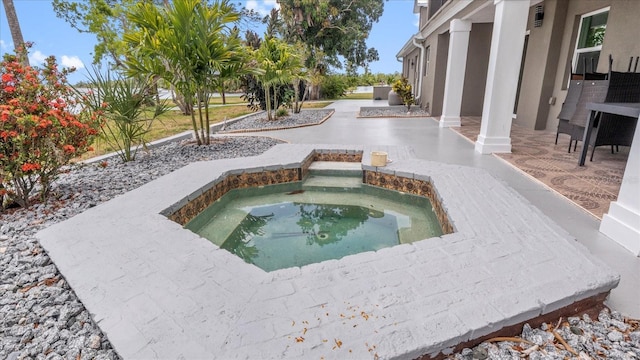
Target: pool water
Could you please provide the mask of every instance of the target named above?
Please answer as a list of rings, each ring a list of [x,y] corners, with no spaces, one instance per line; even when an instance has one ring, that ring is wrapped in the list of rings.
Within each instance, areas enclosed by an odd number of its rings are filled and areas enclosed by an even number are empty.
[[[368,251],[373,251],[403,243],[408,243],[442,235],[442,231],[428,199],[361,184],[361,178],[334,176],[330,178],[310,176],[307,181],[230,191],[188,223],[186,227],[217,245],[266,271],[306,265]]]

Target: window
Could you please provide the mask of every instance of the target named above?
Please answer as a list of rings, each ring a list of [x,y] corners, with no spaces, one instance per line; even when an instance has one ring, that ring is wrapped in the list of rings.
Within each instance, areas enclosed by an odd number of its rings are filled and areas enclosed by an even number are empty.
[[[596,72],[601,49],[606,29],[609,11],[608,7],[581,16],[573,61],[572,66],[574,73],[581,74],[585,72]]]
[[[430,46],[427,46],[425,50],[425,58],[424,71],[423,76],[425,76],[425,78],[428,74],[428,71],[430,63]]]

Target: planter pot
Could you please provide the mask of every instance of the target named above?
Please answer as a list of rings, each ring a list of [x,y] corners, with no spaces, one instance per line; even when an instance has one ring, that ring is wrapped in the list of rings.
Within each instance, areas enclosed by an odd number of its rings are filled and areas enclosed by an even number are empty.
[[[392,106],[403,105],[403,101],[395,91],[391,90],[388,95],[388,102],[390,106]]]
[[[388,155],[386,152],[378,151],[375,151],[371,152],[371,166],[379,167],[384,166],[386,166],[388,161]]]

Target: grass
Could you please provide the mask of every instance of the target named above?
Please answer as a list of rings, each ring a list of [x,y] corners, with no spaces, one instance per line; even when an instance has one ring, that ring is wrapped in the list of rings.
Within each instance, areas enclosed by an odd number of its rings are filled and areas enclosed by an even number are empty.
[[[340,98],[340,99],[357,100],[362,100],[364,99],[369,100],[373,99],[373,93],[350,93]]]
[[[184,132],[192,129],[191,117],[183,114],[176,110],[171,110],[158,118],[153,124],[145,139],[148,142],[157,140]],[[226,119],[229,120],[252,112],[246,105],[244,101],[238,97],[234,97],[227,96],[227,107],[210,107],[210,121],[212,125]],[[116,149],[111,146],[103,138],[97,138],[93,144],[94,151],[88,152],[76,160],[81,161],[116,151]],[[332,103],[332,101],[313,101],[303,103],[303,109],[308,109],[323,108]],[[211,99],[210,104],[218,105],[222,103],[221,98],[217,97]]]
[[[188,115],[184,115],[175,110],[171,110],[160,117],[154,122],[148,134],[146,135],[145,140],[149,142],[160,139],[192,129],[191,117]],[[227,119],[227,120],[251,113],[252,111],[243,105],[210,108],[210,123],[214,124]],[[104,139],[98,138],[93,145],[94,151],[85,154],[77,160],[83,160],[113,152],[117,149],[110,146]]]
[[[246,105],[247,103],[246,101],[241,98],[241,97],[234,94],[232,95],[227,94],[226,97],[226,105],[233,105],[242,104]],[[214,105],[222,105],[222,97],[217,96],[215,97],[211,97],[209,100],[209,104]]]

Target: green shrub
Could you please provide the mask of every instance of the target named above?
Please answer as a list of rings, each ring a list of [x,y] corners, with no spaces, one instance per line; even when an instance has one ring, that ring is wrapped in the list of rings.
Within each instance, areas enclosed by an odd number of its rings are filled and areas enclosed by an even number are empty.
[[[288,116],[289,114],[287,109],[280,107],[276,112],[276,117],[281,117]]]
[[[321,88],[322,98],[327,99],[336,99],[345,96],[348,86],[344,76],[338,75],[327,75],[322,79]]]
[[[407,106],[407,110],[410,111],[410,108],[415,102],[412,92],[412,88],[408,81],[405,77],[403,77],[392,84],[392,90],[402,99],[405,106]]]

